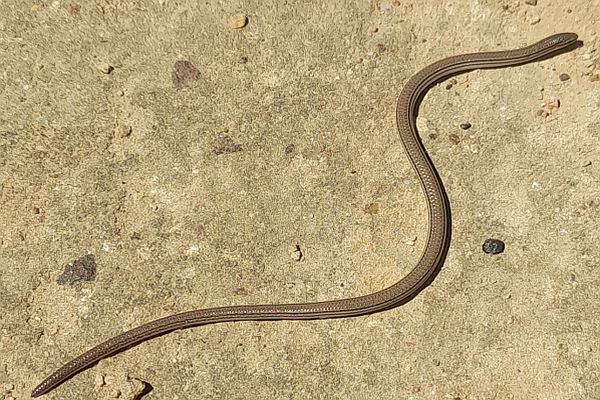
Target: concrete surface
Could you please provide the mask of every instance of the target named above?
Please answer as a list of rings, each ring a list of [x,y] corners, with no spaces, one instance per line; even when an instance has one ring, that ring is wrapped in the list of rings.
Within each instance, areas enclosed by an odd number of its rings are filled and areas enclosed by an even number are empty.
[[[143,399],[600,399],[600,227],[600,102],[599,1],[466,1],[293,2],[95,1],[7,1],[0,2],[0,354],[0,399],[28,399],[31,389],[58,366],[104,339],[145,322],[177,312],[218,305],[326,300],[371,293],[396,281],[414,265],[422,248],[426,226],[425,203],[395,133],[394,104],[402,85],[414,73],[435,60],[458,53],[518,48],[560,31],[578,32],[585,46],[569,54],[517,68],[469,73],[431,89],[420,111],[419,128],[448,189],[453,211],[453,239],[446,265],[434,283],[406,306],[368,317],[332,321],[223,324],[180,331],[142,344],[77,375],[45,399],[135,399],[146,381],[154,389]],[[97,268],[90,280],[58,284],[67,264],[91,254]],[[482,253],[481,245],[488,237],[505,241],[506,252],[495,256]]]

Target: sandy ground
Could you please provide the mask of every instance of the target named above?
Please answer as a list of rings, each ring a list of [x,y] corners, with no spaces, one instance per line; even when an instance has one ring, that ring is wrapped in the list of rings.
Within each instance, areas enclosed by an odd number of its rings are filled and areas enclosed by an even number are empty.
[[[6,1],[0,3],[0,322],[0,399],[27,399],[33,386],[63,363],[110,336],[161,316],[208,306],[338,299],[372,292],[399,280],[419,258],[427,225],[424,198],[395,133],[395,99],[408,77],[429,63],[457,53],[518,48],[556,32],[573,31],[585,42],[582,48],[546,61],[510,69],[473,72],[432,88],[421,109],[418,127],[448,189],[453,211],[453,238],[446,265],[433,284],[405,307],[357,319],[308,322],[234,323],[190,329],[154,339],[103,362],[70,380],[46,399],[600,399],[600,227],[600,55],[598,39],[599,1],[539,2],[534,6],[520,0],[441,1],[313,2],[295,6],[274,2],[114,1]],[[89,261],[87,280],[72,281],[80,275],[63,275],[67,265],[83,257]],[[504,254],[483,254],[481,247],[487,237],[505,241]],[[245,28],[232,28],[230,18],[238,13],[248,16]],[[154,389],[140,398],[143,386]]]

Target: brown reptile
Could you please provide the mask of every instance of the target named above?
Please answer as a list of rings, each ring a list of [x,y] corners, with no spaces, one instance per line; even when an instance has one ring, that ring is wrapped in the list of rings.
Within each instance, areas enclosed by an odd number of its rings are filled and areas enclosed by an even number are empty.
[[[49,392],[70,378],[100,361],[147,340],[173,331],[208,324],[237,321],[292,320],[307,320],[359,316],[394,308],[411,300],[434,279],[446,258],[451,236],[451,222],[449,202],[441,180],[418,135],[416,124],[419,106],[426,92],[434,85],[452,76],[472,70],[511,67],[542,60],[570,51],[582,45],[575,33],[560,33],[546,38],[530,46],[514,50],[466,54],[450,57],[429,65],[411,78],[404,87],[397,101],[396,118],[398,132],[403,146],[422,187],[427,204],[428,214],[428,228],[426,241],[422,255],[414,268],[404,277],[392,286],[368,295],[338,300],[308,303],[230,306],[185,312],[152,321],[111,338],[65,364],[42,381],[32,392],[32,398]]]

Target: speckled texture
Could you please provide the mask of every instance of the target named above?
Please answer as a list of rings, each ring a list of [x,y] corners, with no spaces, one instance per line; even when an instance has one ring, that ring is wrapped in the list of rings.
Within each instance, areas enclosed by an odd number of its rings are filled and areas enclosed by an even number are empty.
[[[600,2],[571,1],[568,6],[540,1],[535,7],[520,1],[456,1],[451,3],[394,1],[289,5],[261,2],[75,2],[12,2],[0,3],[0,244],[0,397],[26,399],[34,385],[59,365],[107,337],[162,315],[202,307],[232,304],[334,299],[372,292],[398,280],[417,260],[426,228],[424,198],[394,133],[394,100],[410,75],[436,59],[467,51],[508,49],[527,45],[554,32],[575,31],[585,43],[581,49],[550,60],[513,69],[474,72],[433,89],[423,103],[418,126],[447,187],[453,211],[453,240],[445,267],[432,286],[405,307],[367,317],[333,321],[224,324],[199,328],[160,337],[98,364],[46,396],[51,399],[130,399],[148,382],[155,389],[143,399],[373,399],[600,399],[600,303],[597,292],[600,276],[600,184],[600,94],[598,41],[593,23],[600,18]],[[79,283],[76,288],[55,283],[65,264],[85,254],[95,254],[97,280]],[[172,76],[177,61],[190,62],[199,72],[176,88]],[[484,255],[480,246],[489,236],[506,242],[504,254]],[[249,18],[243,30],[229,27],[230,18],[241,13]]]

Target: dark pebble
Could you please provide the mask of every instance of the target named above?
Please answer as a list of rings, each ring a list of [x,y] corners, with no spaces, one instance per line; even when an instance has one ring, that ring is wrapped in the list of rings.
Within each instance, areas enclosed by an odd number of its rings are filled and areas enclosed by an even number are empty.
[[[447,91],[448,90],[451,89],[453,86],[457,84],[457,80],[455,79],[451,79],[445,87]]]
[[[303,257],[303,253],[300,246],[299,245],[295,245],[296,248],[293,254],[293,259],[297,261],[301,261]]]
[[[242,150],[241,144],[235,143],[235,141],[227,135],[222,134],[218,136],[217,141],[213,149],[213,153],[217,155],[226,154],[237,152]]]
[[[176,89],[180,89],[187,85],[191,82],[200,79],[201,75],[199,71],[190,61],[184,60],[179,60],[175,62],[171,75],[173,85]]]
[[[565,73],[561,73],[559,76],[560,81],[566,81],[570,79],[570,75],[569,75]]]
[[[537,5],[537,0],[525,0],[525,4],[531,5],[533,6]]]
[[[501,241],[496,239],[486,239],[483,245],[482,244],[482,249],[485,253],[490,254],[498,254],[503,252],[505,247],[505,243]]]
[[[461,123],[460,126],[461,129],[466,130],[470,128],[471,128],[472,125],[468,122],[464,123]]]
[[[248,61],[248,57],[246,56],[241,56],[240,59],[240,63],[242,64],[246,64]]]
[[[73,261],[64,266],[64,271],[57,279],[57,283],[61,285],[73,285],[77,282],[82,281],[91,281],[95,280],[96,274],[96,267],[95,260],[93,255],[86,255]]]
[[[451,143],[455,145],[459,144],[460,142],[460,137],[458,135],[454,134],[450,134],[448,137]]]

